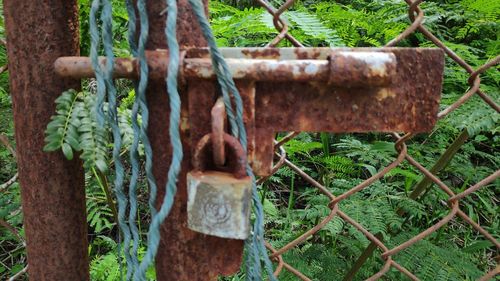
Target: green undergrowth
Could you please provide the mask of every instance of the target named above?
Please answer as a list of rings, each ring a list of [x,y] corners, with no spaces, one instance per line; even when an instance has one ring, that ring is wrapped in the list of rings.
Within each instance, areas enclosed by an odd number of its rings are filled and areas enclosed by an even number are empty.
[[[81,91],[68,90],[56,100],[57,111],[47,128],[46,151],[62,151],[67,158],[81,157],[85,170],[91,280],[118,280],[125,274],[122,256],[117,246],[118,239],[112,169],[113,161],[109,158],[112,147],[109,129],[98,129],[94,112],[95,94],[95,80],[84,80]],[[500,169],[499,114],[474,95],[469,101],[438,122],[433,132],[418,135],[406,143],[409,154],[428,169],[439,163],[438,177],[457,194]],[[444,204],[449,196],[435,184],[426,184],[422,173],[406,161],[373,184],[339,203],[339,208],[373,234],[377,234],[389,248],[399,245],[438,222],[451,211]],[[406,2],[387,0],[300,0],[283,14],[292,35],[306,46],[331,47],[381,47],[410,26]],[[289,159],[336,195],[343,194],[393,162],[398,155],[393,138],[387,134],[348,134],[302,133],[284,146]],[[458,217],[424,239],[395,255],[394,260],[423,280],[475,280],[494,267],[498,253],[491,242]],[[500,7],[499,1],[481,0],[435,0],[424,2],[421,6],[425,14],[425,26],[475,69],[499,54],[500,42],[498,38]],[[259,187],[265,212],[266,239],[276,248],[283,247],[322,221],[330,212],[329,199],[289,168],[283,167]],[[283,255],[285,261],[313,280],[341,280],[371,241],[342,218],[335,217],[318,232]],[[277,35],[270,15],[251,0],[214,0],[209,2],[211,22],[219,45],[227,47],[264,46]],[[460,209],[498,239],[500,183],[498,179],[461,201]],[[23,241],[0,225],[0,280],[6,279],[22,269],[27,263]],[[130,82],[119,80],[117,84],[119,96],[119,122],[124,144],[122,153],[126,169],[130,169],[128,153],[132,137],[130,111],[135,95]],[[468,91],[468,73],[447,57],[440,109],[446,108]],[[8,223],[23,236],[22,213],[20,206],[19,186],[16,182],[6,191],[0,191],[0,219]],[[12,107],[8,84],[8,72],[0,75],[0,134],[5,135],[14,147]],[[113,1],[115,9],[114,35],[116,56],[129,56],[127,41],[127,16],[123,1]],[[500,73],[496,66],[481,75],[481,90],[498,103],[500,99]],[[0,185],[16,174],[15,160],[5,146],[0,145]],[[148,226],[147,188],[142,173],[140,177],[138,226],[144,235]],[[353,280],[364,280],[383,268],[384,262],[378,249],[360,269]],[[89,55],[88,21],[90,0],[80,0],[82,55]],[[399,43],[398,47],[435,47],[420,33],[414,33]],[[407,280],[398,270],[390,269],[384,280]],[[299,280],[285,269],[278,280]],[[245,280],[245,268],[239,274],[221,280]],[[5,48],[0,46],[0,66],[6,63]],[[291,47],[291,43],[283,39],[278,47]],[[0,37],[4,38],[3,18],[0,22]],[[154,270],[150,269],[148,279],[155,280]],[[423,192],[414,197],[415,189],[422,187]],[[465,142],[456,142],[457,137],[465,135]],[[450,161],[441,156],[453,153]],[[285,1],[273,0],[277,6]]]

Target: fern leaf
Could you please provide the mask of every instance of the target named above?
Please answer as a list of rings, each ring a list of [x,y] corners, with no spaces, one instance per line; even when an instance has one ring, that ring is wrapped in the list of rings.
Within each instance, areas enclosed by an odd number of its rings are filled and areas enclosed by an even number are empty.
[[[295,11],[289,11],[285,13],[285,16],[297,26],[301,30],[307,35],[313,38],[321,40],[326,42],[330,47],[339,46],[344,46],[343,42],[337,34],[336,31],[330,28],[323,24],[319,18],[314,14],[309,13],[308,11],[297,10]]]
[[[69,90],[62,93],[60,97],[56,99],[56,114],[51,118],[51,122],[47,126],[44,150],[48,152],[62,149],[63,153],[67,159],[71,160],[73,157],[73,150],[76,151],[80,150],[77,129],[79,124],[75,112],[75,106],[77,105],[80,94],[74,90]]]
[[[103,127],[98,126],[94,109],[96,97],[90,94],[84,96],[84,109],[80,111],[81,126],[77,129],[80,134],[80,145],[82,149],[81,158],[84,162],[84,167],[88,169],[95,167],[102,172],[106,172],[108,168],[108,148],[107,150],[108,136],[107,132]]]

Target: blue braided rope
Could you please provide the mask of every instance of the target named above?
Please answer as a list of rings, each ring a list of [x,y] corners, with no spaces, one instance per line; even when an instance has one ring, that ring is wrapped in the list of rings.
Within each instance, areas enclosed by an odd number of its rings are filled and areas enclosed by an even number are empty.
[[[134,270],[138,267],[139,263],[137,256],[138,246],[139,248],[140,236],[136,221],[138,209],[137,194],[137,189],[140,167],[138,150],[140,137],[140,128],[138,122],[138,117],[139,105],[137,97],[133,105],[131,114],[133,134],[133,141],[130,148],[131,176],[129,186],[129,200],[130,204],[129,217],[129,225],[133,239],[133,243],[131,255]],[[131,276],[133,275],[133,271],[127,271],[127,276],[126,280],[130,280]]]
[[[155,204],[157,191],[157,187],[156,180],[153,174],[152,165],[153,154],[151,145],[147,136],[147,130],[149,122],[149,110],[147,105],[145,92],[148,84],[148,79],[149,69],[147,63],[145,52],[145,48],[149,33],[149,24],[145,0],[137,0],[137,9],[139,13],[140,27],[139,43],[137,43],[136,34],[137,25],[136,24],[137,16],[133,5],[132,0],[127,0],[127,9],[129,16],[129,31],[128,29],[129,44],[132,51],[132,55],[139,60],[140,78],[139,83],[135,85],[136,93],[136,101],[140,107],[142,120],[140,132],[140,137],[144,147],[146,158],[145,170],[150,189],[150,194],[149,205],[153,217],[156,212]]]
[[[113,156],[115,168],[115,175],[114,184],[117,196],[124,197],[118,200],[120,205],[122,205],[122,211],[123,220],[126,225],[125,218],[124,219],[127,206],[126,197],[123,188],[125,171],[120,155],[121,152],[122,142],[120,129],[118,123],[117,102],[116,98],[117,94],[113,78],[114,60],[113,45],[112,22],[112,6],[110,0],[104,0],[101,16],[102,26],[102,34],[104,50],[107,60],[106,70],[104,72],[104,79],[106,84],[108,104],[108,120],[110,124],[112,132],[114,144],[113,147]],[[124,250],[128,250],[129,245],[130,235],[124,235]],[[127,265],[129,265],[132,257],[126,252]]]
[[[136,18],[135,10],[131,1],[127,1],[127,8],[129,15],[129,40],[133,55],[139,59],[140,77],[139,82],[135,84],[136,95],[132,111],[132,124],[134,135],[134,139],[130,150],[132,173],[129,190],[130,209],[129,218],[129,223],[131,228],[133,239],[132,253],[131,254],[135,271],[139,268],[138,257],[138,250],[140,242],[140,235],[136,225],[137,203],[137,192],[136,192],[140,166],[138,153],[139,139],[141,140],[144,146],[146,157],[146,175],[150,188],[150,194],[149,205],[152,216],[156,215],[156,209],[154,203],[156,199],[157,189],[156,181],[152,171],[152,159],[153,155],[152,150],[147,134],[147,129],[149,121],[149,113],[146,101],[145,94],[148,82],[149,71],[145,54],[145,47],[148,36],[149,25],[146,8],[144,0],[139,0],[137,3],[137,9],[139,13],[140,25],[141,29],[140,32],[138,46],[136,38]],[[140,128],[138,122],[138,115],[139,107],[141,111],[142,121]],[[133,274],[133,272],[127,272],[127,281]]]
[[[200,25],[205,38],[208,42],[215,71],[224,96],[228,118],[237,124],[232,127],[233,131],[232,134],[238,137],[240,142],[246,151],[247,147],[247,140],[245,127],[243,121],[243,109],[242,100],[228,67],[222,55],[218,49],[209,23],[205,15],[203,5],[200,0],[189,0]],[[256,186],[255,177],[250,166],[247,165],[246,170],[248,175],[252,177],[253,181],[253,187],[252,194],[254,211],[256,218],[254,223],[252,237],[248,239],[246,244],[248,252],[246,259],[247,271],[247,280],[262,280],[261,263],[261,257],[264,262],[265,268],[270,280],[276,280],[273,274],[273,268],[265,247],[264,240],[264,230],[263,209]],[[226,102],[226,94],[229,98],[228,90],[232,93],[236,107],[236,117],[228,115],[232,110],[231,102]]]
[[[127,273],[126,280],[130,280],[136,268],[138,267],[139,263],[137,256],[137,251],[140,239],[139,231],[136,222],[136,216],[138,208],[137,197],[137,189],[140,167],[138,150],[140,138],[140,129],[138,120],[139,108],[138,90],[137,83],[135,83],[136,95],[132,108],[131,119],[133,134],[133,141],[130,148],[131,176],[129,186],[129,200],[130,204],[129,219],[129,223],[133,242],[132,251],[130,254],[132,261],[132,270],[128,270]],[[134,13],[133,17],[129,17],[129,29],[133,26],[135,27],[135,22],[136,18]],[[134,48],[134,41],[130,42],[132,53],[137,55],[137,47]],[[129,30],[129,38],[136,35],[130,35],[130,29]]]
[[[169,170],[165,197],[158,213],[154,205],[156,194],[156,184],[152,171],[152,153],[150,144],[146,134],[149,116],[145,96],[145,90],[147,86],[148,68],[145,56],[145,45],[148,35],[147,13],[144,0],[139,0],[137,6],[141,23],[141,31],[138,45],[135,39],[135,33],[137,18],[131,1],[127,0],[127,7],[129,14],[129,38],[132,54],[139,58],[141,77],[136,87],[136,99],[132,110],[134,137],[131,151],[132,175],[130,190],[131,212],[129,216],[130,229],[124,219],[127,206],[127,199],[123,190],[124,169],[120,158],[121,136],[117,121],[116,92],[112,78],[114,59],[112,44],[111,7],[109,0],[103,0],[101,19],[103,23],[103,35],[104,49],[107,59],[106,68],[104,72],[98,62],[99,32],[97,28],[96,16],[102,3],[98,0],[94,0],[91,11],[91,35],[92,39],[91,54],[98,84],[98,99],[97,112],[99,125],[104,125],[104,102],[107,91],[108,106],[107,119],[111,126],[114,142],[113,157],[115,161],[115,188],[117,195],[119,211],[119,224],[124,236],[124,250],[127,263],[127,280],[133,275],[134,280],[145,280],[145,272],[152,263],[157,252],[160,238],[159,231],[160,226],[171,210],[176,190],[176,181],[181,168],[182,154],[182,146],[179,129],[180,115],[180,99],[177,89],[177,76],[179,68],[179,48],[176,37],[177,4],[175,0],[167,0],[168,13],[165,31],[170,52],[168,75],[166,79],[171,111],[169,132],[173,149],[172,163]],[[238,138],[246,151],[247,146],[246,133],[243,121],[243,111],[242,100],[222,55],[218,50],[201,2],[189,0],[201,25],[205,37],[209,44],[215,71],[222,91],[227,113],[232,127],[232,134]],[[135,222],[137,210],[136,192],[139,169],[138,150],[139,139],[144,143],[146,155],[146,171],[151,190],[149,203],[152,214],[152,220],[148,234],[148,249],[143,260],[138,267],[137,252],[140,237]],[[276,280],[272,273],[272,266],[264,245],[263,211],[255,183],[255,178],[249,165],[246,172],[253,178],[253,200],[256,216],[252,237],[247,242],[247,280],[261,280],[261,256],[271,280]],[[137,118],[139,110],[141,110],[143,121],[139,127]],[[235,116],[229,92],[233,94],[236,110]],[[131,233],[134,241],[131,256],[130,249]]]
[[[137,18],[133,0],[126,0],[126,6],[128,17],[128,41],[131,51],[132,56],[135,57],[137,56],[137,49],[138,49],[136,37],[137,22]]]
[[[180,53],[176,35],[177,8],[177,4],[176,0],[167,0],[167,19],[165,31],[169,52],[169,59],[168,72],[166,80],[167,87],[167,91],[169,95],[170,111],[169,134],[172,147],[172,161],[168,173],[168,177],[165,194],[161,207],[157,214],[153,215],[148,234],[148,245],[147,250],[138,270],[134,276],[134,280],[144,280],[146,271],[153,262],[157,252],[160,240],[160,226],[168,215],[173,205],[175,196],[177,189],[176,185],[178,176],[181,168],[183,153],[179,127],[180,121],[181,100],[178,92],[177,79],[180,64],[179,57]]]
[[[130,204],[129,221],[130,228],[133,240],[132,252],[130,254],[132,262],[131,270],[127,270],[126,280],[130,280],[139,264],[137,255],[140,239],[140,234],[136,222],[136,216],[138,208],[137,197],[137,189],[140,167],[138,150],[140,138],[140,129],[138,119],[139,110],[138,87],[138,83],[134,82],[136,96],[132,108],[131,119],[133,134],[133,141],[130,148],[131,176],[129,187],[129,200]],[[127,0],[126,3],[127,10],[129,17],[128,28],[128,39],[131,51],[133,56],[136,57],[138,47],[136,38],[137,18],[134,6],[131,0]]]
[[[97,27],[97,15],[100,11],[101,1],[99,0],[94,0],[92,3],[90,13],[90,30],[91,42],[90,53],[92,65],[96,74],[97,90],[96,109],[95,107],[97,119],[99,126],[104,126],[105,121],[104,110],[103,110],[105,98],[106,90],[106,86],[103,77],[103,72],[99,63],[99,56],[98,51],[101,41],[100,37],[100,33]]]
[[[137,93],[141,110],[142,123],[141,124],[141,140],[144,147],[146,159],[145,167],[146,175],[149,185],[150,191],[149,204],[152,217],[155,216],[157,211],[155,206],[157,193],[157,184],[153,172],[153,151],[147,135],[147,130],[149,123],[149,111],[146,100],[146,88],[147,90],[149,71],[145,52],[149,31],[149,26],[148,17],[145,0],[138,0],[137,5],[140,17],[141,23],[138,51],[138,58],[140,62],[140,79]]]
[[[118,223],[121,231],[124,237],[124,249],[128,272],[132,269],[131,257],[128,251],[128,246],[130,242],[131,234],[125,218],[127,206],[127,198],[123,189],[124,175],[124,168],[120,158],[121,142],[121,134],[118,125],[116,103],[116,90],[112,79],[113,75],[114,57],[112,43],[112,12],[111,3],[107,0],[94,0],[91,7],[90,16],[91,50],[90,54],[93,68],[96,74],[97,88],[97,92],[96,113],[99,126],[104,126],[107,120],[111,127],[114,141],[113,156],[115,164],[115,172],[114,187],[118,203]],[[101,12],[100,18],[103,24],[102,29],[102,38],[106,59],[106,65],[104,69],[99,62],[98,51],[101,41],[101,34],[98,29],[97,15]],[[104,107],[107,96],[108,101],[107,114],[105,116]]]

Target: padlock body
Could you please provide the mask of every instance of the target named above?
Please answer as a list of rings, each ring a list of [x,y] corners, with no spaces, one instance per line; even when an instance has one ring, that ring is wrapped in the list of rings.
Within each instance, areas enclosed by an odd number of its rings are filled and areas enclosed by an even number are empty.
[[[239,179],[228,173],[213,171],[208,171],[202,172],[194,171],[187,174],[188,200],[188,227],[192,230],[202,233],[223,238],[238,239],[244,240],[249,237],[250,228],[250,224],[249,220],[250,216],[252,185],[252,181],[250,177],[246,177]]]

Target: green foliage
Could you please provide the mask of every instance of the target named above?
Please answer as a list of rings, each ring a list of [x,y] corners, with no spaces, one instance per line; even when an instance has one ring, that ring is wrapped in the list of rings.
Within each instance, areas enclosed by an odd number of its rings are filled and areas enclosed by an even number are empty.
[[[217,1],[210,1],[210,10],[212,18],[211,23],[219,46],[262,46],[268,43],[273,38],[272,33],[274,29],[266,25],[260,18],[266,13],[261,9],[253,8],[249,8],[242,11],[227,5],[221,3]]]
[[[76,152],[81,152],[80,157],[83,161],[85,168],[89,170],[95,167],[101,172],[105,173],[108,169],[109,161],[108,157],[111,145],[109,129],[98,126],[95,112],[96,100],[95,94],[88,92],[77,92],[72,89],[63,93],[56,101],[56,114],[51,118],[51,122],[47,126],[44,150],[50,152],[61,149],[66,158],[71,160]],[[118,123],[121,130],[123,146],[125,150],[131,145],[133,133],[130,118],[130,109],[123,105],[118,111]],[[133,91],[128,94],[134,95]]]
[[[212,1],[210,5],[210,10],[212,18],[212,25],[217,41],[220,46],[263,46],[270,42],[275,36],[275,28],[273,22],[272,16],[262,8],[249,7],[242,10],[233,7],[218,1]],[[306,9],[289,10],[284,13],[283,17],[289,25],[291,34],[306,45],[311,46],[340,46],[344,45],[342,41],[337,35],[336,31],[326,26],[316,14],[312,13]],[[288,44],[284,40],[282,44]]]
[[[90,277],[92,281],[116,281],[123,280],[122,277],[126,275],[126,266],[123,259],[118,257],[117,245],[115,241],[105,236],[99,236],[94,242],[94,247],[100,247],[99,252],[107,251],[105,254],[96,254],[91,262]],[[146,280],[151,281],[156,279],[156,275],[153,267],[150,267],[146,273]],[[145,249],[141,247],[138,251],[140,259],[144,255]],[[90,251],[92,252],[93,248],[91,246]]]
[[[476,280],[485,273],[474,264],[477,258],[460,249],[447,241],[435,241],[438,236],[431,236],[431,238],[420,241],[409,249],[398,254],[396,258],[400,263],[423,280]],[[414,230],[405,232],[391,239],[388,245],[395,246],[408,240],[419,233]],[[401,278],[401,274],[394,272],[393,276],[397,279]]]
[[[47,136],[45,140],[47,144],[44,148],[44,151],[53,151],[61,149],[66,157],[70,160],[73,158],[73,150],[77,151],[81,149],[78,140],[78,128],[80,125],[78,117],[77,119],[78,113],[77,106],[75,106],[79,95],[75,91],[71,90],[63,93],[56,101],[57,106],[56,111],[57,115],[55,115],[51,118],[51,122],[47,126],[46,134]]]
[[[95,103],[95,95],[83,95],[83,102],[78,105],[81,107],[79,113],[78,117],[80,125],[78,129],[79,137],[79,147],[82,150],[81,157],[84,161],[84,167],[88,169],[95,166],[102,172],[107,171],[108,155],[108,143],[109,139],[106,130],[97,125],[97,121],[94,113]]]
[[[93,191],[87,198],[86,206],[87,208],[87,220],[90,226],[95,233],[101,233],[105,230],[111,230],[115,224],[112,222],[113,218],[113,214],[109,208],[106,204],[106,196],[105,192],[101,191]]]
[[[466,129],[471,137],[475,136],[483,132],[491,132],[496,135],[500,130],[500,114],[494,110],[482,100],[478,97],[473,97],[466,103],[456,111],[450,114],[444,122],[459,129]],[[499,93],[492,92],[493,97],[500,97]]]
[[[61,149],[66,158],[73,159],[74,152],[81,151],[80,157],[83,161],[86,168],[96,167],[102,172],[106,172],[108,163],[107,157],[108,153],[108,133],[98,126],[94,112],[95,102],[95,95],[88,93],[71,90],[62,94],[56,101],[56,114],[51,118],[51,122],[47,125],[46,136],[45,140],[46,144],[44,150],[49,152]]]
[[[367,47],[380,46],[396,36],[407,26],[406,7],[402,1],[368,1],[353,1],[346,5],[333,1],[319,1],[307,7],[317,15],[320,20],[324,21],[326,25],[337,32],[338,36],[342,39],[346,46],[353,47]]]
[[[128,15],[126,9],[125,2],[118,0],[112,0],[113,10],[113,22],[114,50],[116,56],[120,56],[125,57],[130,56],[130,52],[128,50]],[[81,45],[81,55],[88,56],[90,52],[90,25],[89,23],[90,9],[92,2],[91,0],[78,0],[79,7],[80,23]]]
[[[91,265],[91,269],[90,274],[92,280],[111,281],[120,280],[120,267],[119,262],[117,256],[114,252],[110,252],[102,256],[97,256],[92,260]]]
[[[427,205],[408,199],[405,193],[398,191],[397,185],[376,183],[341,203],[340,207],[344,212],[371,232],[381,234],[386,245],[394,247],[408,240],[422,231],[422,225],[405,224],[405,218],[398,215],[396,211],[399,207],[408,212],[409,217],[421,222],[427,220]],[[329,280],[328,276],[342,276],[369,243],[366,237],[353,227],[337,216],[320,231],[306,242],[283,255],[285,260],[313,280]],[[474,280],[484,274],[483,261],[478,252],[485,251],[493,245],[485,240],[479,240],[462,249],[444,237],[446,230],[441,233],[437,233],[394,256],[396,260],[423,280]],[[329,199],[313,190],[305,189],[298,205],[306,207],[296,209],[290,212],[282,208],[266,208],[280,211],[282,216],[274,214],[272,219],[268,219],[267,224],[273,228],[269,237],[275,247],[281,247],[312,227],[329,214],[330,210],[326,207]],[[356,280],[364,280],[379,270],[383,265],[383,261],[377,258],[371,258],[358,274]],[[348,190],[361,180],[342,179],[333,181],[333,194],[340,194]],[[387,275],[388,280],[401,280],[404,276],[392,269]],[[292,274],[286,272],[280,275],[280,280],[295,280]],[[282,221],[287,219],[293,222],[290,224]]]
[[[68,159],[81,157],[86,171],[87,208],[90,231],[91,280],[118,280],[126,272],[118,253],[110,183],[113,178],[106,175],[113,163],[108,155],[112,147],[109,130],[98,128],[95,115],[95,81],[89,80],[83,83],[85,92],[67,91],[56,102],[56,113],[47,128],[45,150],[51,151],[61,150]],[[410,25],[406,3],[401,0],[300,0],[281,16],[289,26],[292,35],[307,46],[380,47],[393,39]],[[432,133],[415,136],[407,145],[409,154],[427,168],[432,166],[462,130],[467,130],[469,138],[452,160],[437,176],[458,194],[500,168],[500,136],[499,115],[475,95],[450,115],[440,120]],[[340,209],[373,233],[379,233],[389,247],[400,244],[432,225],[449,213],[449,209],[439,204],[449,197],[435,185],[416,200],[407,197],[423,177],[422,173],[405,161],[379,180],[340,203]],[[285,145],[289,159],[337,195],[342,194],[378,172],[396,159],[397,155],[393,139],[386,134],[360,134],[338,135],[303,133]],[[396,255],[394,259],[423,280],[475,280],[494,265],[495,248],[463,221],[455,220],[434,234]],[[500,53],[499,26],[500,2],[488,0],[427,0],[420,5],[425,13],[425,26],[475,69]],[[276,247],[283,246],[315,226],[330,213],[329,199],[285,166],[258,188],[263,196],[267,239]],[[340,218],[336,217],[320,231],[303,243],[284,254],[284,260],[314,280],[340,280],[369,243],[365,236]],[[251,0],[215,0],[210,2],[211,23],[219,45],[235,47],[264,46],[277,35],[271,16]],[[497,180],[461,201],[461,210],[497,238],[500,227],[498,207],[499,181]],[[0,280],[23,269],[26,260],[21,241],[10,232],[0,227]],[[448,107],[469,90],[468,73],[454,61],[447,57],[441,109]],[[122,154],[126,154],[133,135],[130,123],[130,110],[135,95],[128,82],[116,81],[120,89],[118,118],[124,145]],[[16,183],[6,191],[0,193],[0,218],[23,233],[19,187]],[[127,45],[127,15],[123,1],[113,0],[115,52],[119,56],[129,56]],[[0,74],[0,132],[13,141],[12,103],[9,94],[8,73]],[[500,95],[500,72],[494,67],[481,75],[481,90],[498,102]],[[90,43],[88,18],[91,0],[79,0],[82,55],[88,55]],[[11,178],[16,172],[15,158],[0,144],[0,184]],[[354,280],[364,280],[379,270],[384,265],[377,252],[361,269]],[[402,47],[435,47],[421,33],[416,32],[398,44]],[[387,280],[404,280],[404,276],[392,269],[386,276]],[[6,64],[6,49],[0,45],[0,66]],[[286,269],[280,276],[279,280],[297,280]],[[222,280],[244,280],[244,270],[239,274]],[[3,17],[0,17],[0,37],[4,38]],[[147,217],[139,217],[139,227],[147,221]],[[154,270],[150,269],[148,279],[155,280]],[[285,39],[278,47],[292,46]],[[268,1],[277,7],[283,0]]]

